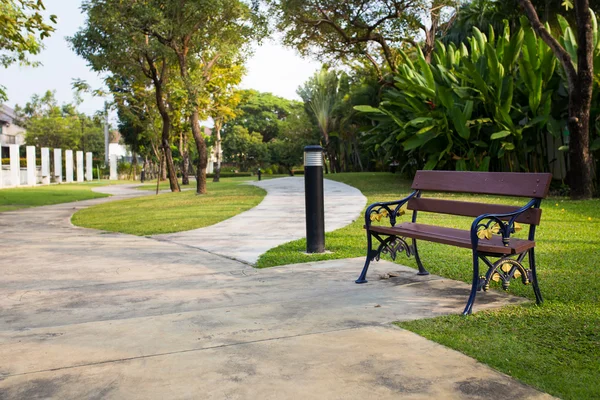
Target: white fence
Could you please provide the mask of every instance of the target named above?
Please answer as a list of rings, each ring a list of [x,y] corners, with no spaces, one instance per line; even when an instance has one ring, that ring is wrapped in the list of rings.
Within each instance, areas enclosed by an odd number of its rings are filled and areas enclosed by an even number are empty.
[[[63,177],[66,177],[66,182],[81,182],[93,180],[93,165],[92,163],[93,155],[90,151],[85,154],[81,151],[76,151],[76,161],[74,159],[72,150],[55,149],[52,153],[49,148],[42,148],[40,154],[40,165],[37,165],[36,149],[35,146],[26,146],[26,167],[21,167],[20,152],[19,145],[12,143],[9,147],[10,162],[2,165],[0,157],[0,189],[5,188],[24,186],[34,186],[42,184],[59,183],[63,183]],[[53,163],[51,163],[51,154],[53,155]],[[63,166],[63,153],[65,162]],[[76,177],[74,177],[74,171],[76,171]]]

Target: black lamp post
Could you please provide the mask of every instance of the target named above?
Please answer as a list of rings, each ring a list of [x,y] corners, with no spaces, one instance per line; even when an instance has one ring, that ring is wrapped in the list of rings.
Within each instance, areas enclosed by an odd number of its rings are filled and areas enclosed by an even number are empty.
[[[323,173],[323,147],[316,145],[311,146],[306,146],[304,150],[304,168],[305,190],[306,220],[307,253],[323,253],[325,250],[324,208]]]

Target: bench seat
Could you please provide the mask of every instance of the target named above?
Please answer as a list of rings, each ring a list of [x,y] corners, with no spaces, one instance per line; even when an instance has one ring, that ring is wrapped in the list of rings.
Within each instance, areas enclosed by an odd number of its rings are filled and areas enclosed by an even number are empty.
[[[392,227],[386,226],[370,226],[369,231],[393,236],[406,237],[471,249],[472,247],[470,232],[471,231],[417,223],[405,222]],[[508,246],[503,245],[501,236],[495,235],[489,240],[483,240],[479,241],[477,250],[481,252],[504,255],[515,254],[520,254],[536,246],[534,241],[511,238]]]

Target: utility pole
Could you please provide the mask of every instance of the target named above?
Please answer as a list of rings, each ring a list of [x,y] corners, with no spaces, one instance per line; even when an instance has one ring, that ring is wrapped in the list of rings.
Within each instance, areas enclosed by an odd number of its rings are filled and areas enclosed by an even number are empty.
[[[110,142],[109,133],[109,109],[108,102],[105,102],[105,119],[104,128],[105,150],[105,163],[108,164],[109,162],[109,140]]]

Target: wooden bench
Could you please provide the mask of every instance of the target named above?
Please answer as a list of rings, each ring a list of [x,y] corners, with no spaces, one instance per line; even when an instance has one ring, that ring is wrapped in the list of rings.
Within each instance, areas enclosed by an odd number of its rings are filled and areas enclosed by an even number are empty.
[[[375,259],[379,260],[381,254],[389,254],[395,261],[397,253],[404,252],[409,256],[414,255],[419,269],[418,275],[429,275],[419,256],[417,241],[422,240],[472,249],[473,257],[473,280],[470,295],[463,314],[471,314],[477,291],[489,289],[490,280],[501,282],[504,289],[508,289],[511,279],[520,278],[525,285],[531,283],[538,303],[543,302],[536,275],[535,254],[535,232],[541,218],[540,201],[547,196],[552,176],[547,173],[507,173],[440,171],[418,171],[412,184],[413,192],[405,198],[397,201],[376,203],[369,206],[365,213],[365,225],[368,249],[365,265],[356,283],[365,283],[370,262]],[[522,207],[459,201],[423,197],[427,192],[452,192],[504,196],[527,197],[531,199]],[[469,230],[457,229],[417,223],[418,211],[470,217],[476,217]],[[528,239],[511,238],[511,234],[520,229],[520,223],[529,225]],[[412,210],[411,222],[395,223],[406,210]],[[390,226],[375,225],[372,221],[379,221],[389,219]],[[480,260],[484,262],[487,272],[481,276],[479,270]],[[373,237],[380,243],[373,250]],[[528,269],[522,264],[528,255]],[[406,241],[410,238],[412,243]]]

